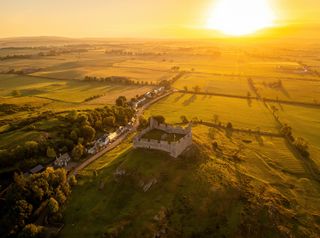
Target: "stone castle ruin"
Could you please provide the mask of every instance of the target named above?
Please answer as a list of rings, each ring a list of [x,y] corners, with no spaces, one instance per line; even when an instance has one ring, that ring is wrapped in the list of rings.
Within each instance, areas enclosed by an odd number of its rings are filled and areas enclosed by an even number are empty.
[[[179,126],[177,127],[172,126],[164,124],[159,124],[154,118],[150,118],[150,123],[149,127],[141,131],[142,132],[133,139],[133,144],[134,148],[139,148],[152,149],[164,151],[169,153],[172,157],[176,158],[190,146],[192,145],[192,136],[191,123],[187,128],[183,128]],[[169,141],[162,137],[160,140],[150,139],[143,138],[146,134],[153,130],[160,130],[167,134],[179,134],[180,139],[176,141]]]

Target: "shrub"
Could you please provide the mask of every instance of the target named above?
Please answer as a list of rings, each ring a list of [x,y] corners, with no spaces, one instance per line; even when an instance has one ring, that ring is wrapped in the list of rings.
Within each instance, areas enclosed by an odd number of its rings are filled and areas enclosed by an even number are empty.
[[[54,149],[55,148],[49,147],[47,147],[47,152],[46,150],[47,157],[51,158],[55,158],[56,157],[56,153]]]
[[[74,160],[78,160],[82,157],[84,150],[84,148],[82,144],[79,144],[75,146],[72,151],[72,156]]]
[[[19,234],[19,238],[33,238],[40,237],[41,232],[43,231],[43,227],[42,226],[38,226],[34,224],[29,224],[25,226]]]
[[[58,212],[59,210],[59,204],[52,196],[49,200],[48,204],[49,212],[52,214],[54,214]]]

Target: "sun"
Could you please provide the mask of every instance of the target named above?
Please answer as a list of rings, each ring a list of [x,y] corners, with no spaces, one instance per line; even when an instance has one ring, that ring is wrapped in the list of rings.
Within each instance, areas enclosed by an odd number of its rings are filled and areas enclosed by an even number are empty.
[[[274,25],[275,15],[269,3],[265,0],[218,0],[211,13],[207,23],[207,28],[217,30],[225,34],[235,36],[239,36],[251,34],[259,30],[270,27]]]

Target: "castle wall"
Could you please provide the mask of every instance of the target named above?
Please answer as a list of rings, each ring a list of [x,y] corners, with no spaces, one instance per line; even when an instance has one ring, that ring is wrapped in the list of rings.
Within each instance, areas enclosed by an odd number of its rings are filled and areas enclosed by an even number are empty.
[[[188,147],[192,145],[192,135],[191,124],[190,126],[186,128],[169,126],[164,124],[159,124],[153,119],[150,120],[150,125],[148,128],[143,130],[139,135],[134,138],[133,143],[134,148],[139,148],[154,149],[163,151],[168,152],[171,156],[176,158],[177,157]],[[146,133],[152,130],[153,129],[159,129],[164,131],[168,133],[173,133],[186,135],[183,137],[178,141],[169,143],[169,142],[165,141],[161,141],[145,139],[140,138]]]

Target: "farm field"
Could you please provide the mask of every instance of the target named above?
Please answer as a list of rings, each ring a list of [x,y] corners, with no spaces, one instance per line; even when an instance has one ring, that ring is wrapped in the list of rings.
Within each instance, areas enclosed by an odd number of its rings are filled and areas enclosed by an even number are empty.
[[[188,73],[176,81],[173,85],[176,89],[184,90],[184,87],[187,87],[189,91],[193,91],[194,86],[199,86],[201,92],[216,93],[226,94],[231,95],[235,95],[246,96],[249,91],[250,91],[248,86],[247,79],[242,77],[234,76],[230,76],[216,75],[208,73]]]
[[[0,89],[0,96],[7,98],[12,98],[12,91],[17,90],[21,96],[28,96],[39,97],[40,100],[45,99],[70,103],[82,103],[88,98],[94,96],[105,96],[99,103],[106,104],[112,104],[120,94],[126,94],[128,91],[128,96],[134,96],[138,94],[143,94],[152,88],[151,87],[145,86],[126,86],[112,85],[101,82],[82,82],[74,80],[59,80],[28,76],[6,75],[0,75],[1,88]]]
[[[274,119],[268,110],[264,106],[263,104],[257,101],[253,101],[251,106],[249,106],[247,100],[214,96],[199,95],[178,93],[175,93],[160,101],[156,104],[152,106],[145,112],[145,116],[148,117],[154,115],[163,115],[166,119],[166,123],[176,123],[181,122],[180,116],[184,115],[190,120],[196,117],[200,120],[207,121],[213,121],[214,115],[218,116],[220,122],[226,124],[230,121],[234,127],[242,128],[255,129],[259,128],[266,131],[276,131]],[[251,116],[255,114],[255,118]]]
[[[140,235],[147,233],[155,233],[160,229],[165,229],[170,234],[179,234],[185,236],[197,233],[198,228],[213,227],[223,218],[227,223],[223,230],[218,231],[212,228],[211,234],[222,234],[226,236],[231,236],[241,229],[239,225],[241,220],[248,220],[248,213],[255,211],[262,211],[267,199],[269,206],[276,206],[280,213],[287,219],[293,214],[278,203],[283,200],[292,205],[290,209],[299,214],[311,214],[320,208],[317,199],[319,195],[319,185],[314,182],[304,169],[302,162],[296,159],[286,147],[283,140],[278,138],[264,138],[264,145],[260,144],[254,137],[242,134],[234,134],[232,138],[227,138],[222,131],[202,126],[195,126],[193,130],[195,145],[206,155],[194,153],[179,160],[173,160],[164,153],[139,149],[133,150],[130,143],[131,138],[111,153],[102,157],[82,171],[79,176],[79,184],[75,188],[65,211],[66,226],[62,231],[61,236],[74,237],[81,235],[93,237],[105,234],[110,236],[117,234],[124,236],[131,234]],[[214,137],[221,147],[223,155],[216,154],[211,150],[210,141]],[[249,202],[250,206],[240,200],[238,196],[247,196],[244,191],[250,192],[250,199],[258,199],[259,203]],[[228,155],[239,149],[243,148],[239,154],[240,160],[227,159]],[[146,192],[143,187],[151,181],[156,181]],[[220,219],[207,219],[211,214],[216,214]],[[265,217],[265,225],[275,221]],[[312,221],[305,223],[312,230]],[[252,143],[244,144],[243,139]],[[212,206],[218,202],[220,206]],[[191,215],[192,219],[184,218]],[[280,157],[274,157],[275,152]],[[241,212],[246,208],[246,213]],[[135,218],[139,213],[139,219]]]
[[[292,127],[293,133],[296,137],[301,137],[308,142],[310,152],[312,160],[320,167],[320,110],[317,108],[300,107],[296,107],[289,105],[282,105],[282,110],[279,110],[278,113],[282,122],[287,124]]]
[[[143,64],[138,65],[130,64],[131,61],[135,62],[135,60],[131,60],[131,58],[127,56],[118,56],[108,55],[103,52],[91,52],[89,56],[82,55],[80,59],[75,58],[65,59],[62,63],[50,65],[39,72],[33,74],[40,75],[49,77],[67,79],[65,78],[78,79],[83,79],[86,75],[91,76],[103,77],[114,76],[124,76],[135,79],[137,75],[143,78],[147,78],[152,72],[154,75],[152,80],[155,80],[157,74],[161,75],[165,75],[166,71],[170,72],[170,67],[168,67],[168,70],[163,69],[158,71],[154,68],[147,67],[149,63],[150,65],[158,63],[158,59],[148,61],[147,57]],[[137,62],[139,62],[139,56],[137,56]]]
[[[320,98],[320,80],[312,81],[303,80],[287,79],[285,78],[281,80],[283,86],[284,87],[280,89],[267,87],[266,84],[278,81],[277,80],[267,79],[257,79],[253,78],[255,84],[262,96],[266,98],[276,99],[277,98],[281,100],[292,101],[296,101],[319,104]]]
[[[230,95],[246,96],[249,91],[254,97],[254,92],[251,91],[248,82],[248,77],[239,75],[220,75],[209,73],[199,73],[191,72],[176,81],[173,86],[178,89],[183,90],[186,86],[191,92],[195,86],[199,86],[201,92],[218,93]],[[269,77],[261,77],[257,76],[255,77],[250,77],[254,83],[262,97],[273,99],[277,98],[281,100],[292,101],[298,101],[312,103],[318,103],[320,100],[320,80],[311,81],[294,79],[280,78],[284,89],[272,88],[267,86],[267,84],[271,84],[278,81],[280,79]]]
[[[303,137],[311,143],[320,148],[320,110],[316,108],[301,107],[297,107],[289,105],[282,105],[282,111],[281,108],[278,112],[281,120],[282,121],[292,127],[293,133]]]
[[[58,197],[63,227],[59,237],[257,237],[262,234],[268,237],[316,237],[319,233],[320,189],[318,173],[320,166],[320,108],[320,71],[319,50],[311,46],[304,48],[275,43],[260,45],[253,41],[249,44],[238,41],[225,42],[220,40],[195,42],[163,40],[156,41],[102,40],[97,41],[83,40],[70,43],[49,43],[45,46],[19,47],[0,49],[0,164],[0,188],[12,183],[14,172],[26,172],[38,165],[48,166],[61,154],[67,153],[72,159],[66,167],[70,175],[76,171],[77,184],[64,204]],[[140,116],[142,111],[145,120],[152,116],[163,116],[168,124],[185,124],[185,119],[220,124],[214,128],[195,123],[192,127],[193,144],[176,159],[161,151],[144,149],[133,149],[132,138],[147,124]],[[303,137],[308,143],[310,156],[305,156],[297,151],[297,145],[288,143],[282,135],[271,110],[279,116],[280,120],[292,127],[294,137]],[[120,133],[118,146],[99,157],[94,154],[112,148],[113,144],[102,145],[108,135],[130,130],[132,123],[128,122],[135,116],[140,125],[126,137]],[[164,86],[167,96],[150,105],[144,94],[159,85]],[[285,100],[286,104],[246,98],[249,92],[253,98],[260,94],[261,98]],[[153,130],[146,134],[144,138],[158,139],[165,137],[161,131]],[[150,107],[136,108],[129,101],[136,98]],[[92,159],[95,161],[81,170],[73,170],[72,165],[85,165]],[[179,136],[168,135],[167,141],[175,141]],[[234,128],[243,130],[223,129],[230,122]],[[303,106],[294,102],[304,102],[315,105]],[[157,93],[150,93],[151,97],[157,98]],[[187,88],[187,92],[178,91]]]

